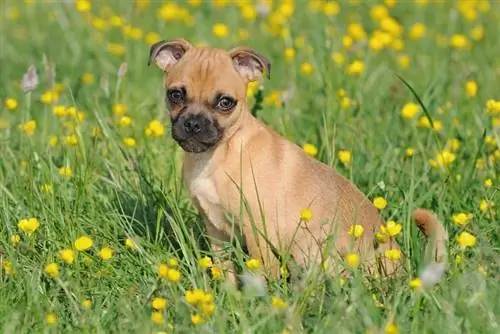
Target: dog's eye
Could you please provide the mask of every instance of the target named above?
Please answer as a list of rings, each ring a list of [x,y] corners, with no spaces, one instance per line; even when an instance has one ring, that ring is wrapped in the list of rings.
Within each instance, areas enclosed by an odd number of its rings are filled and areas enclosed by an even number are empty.
[[[228,110],[232,108],[236,105],[236,101],[232,98],[230,97],[224,96],[219,99],[219,100],[216,107],[221,110],[227,111]]]
[[[179,89],[172,89],[167,91],[167,96],[170,102],[171,102],[175,104],[182,104],[184,101],[185,95],[183,91]]]

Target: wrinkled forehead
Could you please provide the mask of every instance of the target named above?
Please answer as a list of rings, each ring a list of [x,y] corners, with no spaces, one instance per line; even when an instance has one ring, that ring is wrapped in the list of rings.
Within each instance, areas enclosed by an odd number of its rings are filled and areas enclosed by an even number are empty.
[[[215,93],[220,92],[233,95],[238,98],[245,96],[246,92],[246,86],[244,80],[236,70],[230,57],[226,51],[212,48],[193,48],[186,53],[183,57],[170,71],[165,80],[165,88],[182,86],[186,88],[188,94],[193,98],[200,99]]]

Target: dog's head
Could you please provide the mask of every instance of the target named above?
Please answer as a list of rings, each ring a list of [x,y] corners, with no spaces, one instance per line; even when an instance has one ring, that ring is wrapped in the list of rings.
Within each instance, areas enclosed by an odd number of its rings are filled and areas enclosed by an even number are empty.
[[[204,152],[215,146],[230,133],[242,113],[247,112],[246,97],[247,84],[251,81],[259,80],[265,72],[270,73],[270,63],[266,58],[250,48],[242,47],[235,48],[229,51],[213,48],[196,48],[182,38],[174,40],[158,42],[151,47],[149,63],[154,62],[163,71],[165,76],[164,81],[166,100],[172,123],[172,136],[185,151],[196,153]]]

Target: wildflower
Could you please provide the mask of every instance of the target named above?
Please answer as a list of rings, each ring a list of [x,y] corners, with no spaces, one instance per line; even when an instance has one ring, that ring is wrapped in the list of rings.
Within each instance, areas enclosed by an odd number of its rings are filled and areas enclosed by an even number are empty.
[[[294,59],[296,52],[294,48],[289,47],[287,48],[286,48],[284,52],[284,56],[287,61],[290,61]]]
[[[273,296],[272,298],[271,296],[271,301],[272,307],[278,310],[282,310],[287,308],[288,307],[288,303],[283,300],[282,298]]]
[[[124,145],[131,148],[136,147],[136,140],[134,138],[130,137],[125,137],[123,140]]]
[[[113,255],[113,251],[112,249],[108,247],[103,247],[99,252],[99,257],[103,260],[107,260],[111,259]]]
[[[469,42],[466,36],[461,34],[454,34],[450,39],[450,44],[453,48],[460,49],[466,48],[469,46]]]
[[[170,258],[167,260],[167,264],[168,266],[173,268],[178,266],[178,260],[175,258]]]
[[[472,247],[476,244],[477,240],[475,236],[465,231],[464,231],[460,233],[460,234],[456,239],[457,242],[462,249],[464,249],[468,247]]]
[[[484,38],[485,30],[483,26],[481,25],[479,25],[474,27],[470,30],[469,34],[472,40],[479,41],[483,39]]]
[[[410,38],[414,40],[418,40],[424,37],[426,33],[426,26],[421,23],[416,23],[411,27],[409,32]]]
[[[477,94],[478,89],[478,85],[476,81],[470,80],[471,81],[467,81],[465,88],[467,96],[471,97],[475,97]]]
[[[348,253],[345,257],[347,264],[353,269],[358,267],[360,263],[360,258],[358,254],[354,253]]]
[[[465,213],[461,212],[453,215],[452,218],[455,224],[462,226],[464,226],[468,224],[471,220],[473,217],[473,215],[469,213]]]
[[[48,142],[49,146],[53,147],[56,146],[59,140],[57,136],[54,135],[49,137],[49,141]]]
[[[447,140],[447,146],[451,151],[455,151],[459,150],[461,144],[459,139],[455,138],[454,138]]]
[[[48,325],[55,325],[57,322],[57,315],[56,317],[55,313],[50,313],[46,315],[46,321]]]
[[[300,67],[300,73],[305,76],[307,76],[311,75],[314,70],[314,68],[312,64],[308,63],[302,63]]]
[[[157,297],[153,299],[152,303],[152,307],[156,310],[162,310],[166,308],[167,304],[167,302],[165,298],[159,297]]]
[[[387,205],[387,201],[382,197],[375,197],[373,201],[374,206],[379,209],[384,209]]]
[[[15,270],[11,262],[7,260],[2,260],[4,261],[0,261],[1,266],[2,264],[2,269],[4,270],[5,274],[10,275],[11,275],[15,274]]]
[[[483,198],[480,203],[479,208],[482,213],[484,213],[491,209],[494,205],[494,203],[490,201],[484,200]]]
[[[385,334],[398,334],[399,332],[399,330],[397,326],[394,322],[391,322],[386,325],[384,331],[385,329]]]
[[[352,161],[352,155],[350,151],[346,150],[340,150],[338,153],[338,157],[339,159],[346,167],[351,165]]]
[[[347,74],[351,76],[358,76],[364,72],[365,70],[365,65],[363,61],[359,60],[354,60],[347,68]]]
[[[157,269],[157,271],[160,277],[166,278],[168,273],[169,268],[168,267],[166,264],[160,264]]]
[[[227,25],[219,23],[217,23],[212,27],[212,31],[213,35],[219,38],[226,38],[229,34],[229,29]]]
[[[253,22],[255,19],[257,15],[257,12],[253,5],[242,5],[241,10],[241,14],[242,18],[249,22]]]
[[[108,53],[118,56],[122,56],[126,53],[126,49],[124,45],[116,43],[108,43],[107,48]]]
[[[399,261],[401,258],[401,251],[398,249],[389,249],[384,252],[385,257],[392,261]]]
[[[180,271],[179,271],[175,269],[170,269],[167,271],[167,275],[166,277],[169,282],[174,283],[178,283],[181,279],[182,276]]]
[[[126,116],[122,116],[119,121],[119,125],[122,127],[126,127],[130,126],[131,122],[132,124],[132,119],[130,117]]]
[[[487,268],[483,265],[479,265],[477,270],[478,270],[479,273],[486,277],[487,275]]]
[[[431,128],[431,124],[430,119],[426,116],[421,116],[418,121],[418,125],[425,128]],[[437,131],[440,131],[442,128],[442,122],[438,120],[434,120],[432,123],[432,128]]]
[[[370,16],[373,20],[378,21],[380,21],[385,18],[389,15],[388,9],[383,5],[376,5],[372,7],[370,11]]]
[[[45,266],[44,271],[47,275],[53,278],[58,278],[60,274],[59,271],[59,266],[55,263],[50,263]]]
[[[93,85],[91,84],[95,83],[95,78],[93,74],[88,72],[87,72],[83,74],[81,79],[84,84],[87,85]]]
[[[71,249],[64,249],[60,251],[59,252],[58,254],[60,259],[68,264],[72,264],[74,262],[75,256],[75,252]]]
[[[87,236],[81,236],[75,240],[74,245],[75,249],[79,251],[83,251],[87,250],[93,246],[93,242],[91,238]]]
[[[357,23],[350,23],[347,28],[349,34],[353,39],[358,41],[366,39],[366,32],[361,24]]]
[[[408,120],[413,119],[420,110],[419,104],[411,103],[412,102],[405,104],[401,110],[401,114],[403,118]]]
[[[59,174],[64,177],[68,178],[73,176],[73,171],[71,167],[67,166],[62,166],[64,167],[59,168]]]
[[[23,219],[19,220],[18,224],[18,228],[28,235],[29,236],[30,236],[39,228],[40,224],[38,219],[36,218],[26,218],[28,219]]]
[[[191,316],[191,321],[193,325],[199,325],[203,323],[204,321],[202,317],[198,314],[194,314],[192,315]]]
[[[77,11],[78,11],[82,13],[86,13],[90,11],[91,7],[91,3],[87,0],[76,0],[75,4]]]
[[[112,111],[116,116],[120,116],[124,115],[127,111],[128,108],[126,104],[121,103],[117,103],[112,106]]]
[[[422,280],[419,278],[413,278],[409,283],[409,287],[415,290],[420,288],[422,285]]]
[[[400,67],[404,69],[408,68],[410,64],[410,57],[407,55],[399,55],[397,59]]]
[[[10,242],[14,247],[18,245],[21,239],[21,237],[17,234],[10,236]]]
[[[194,289],[192,290],[187,290],[185,293],[184,298],[187,303],[194,306],[196,305],[205,299],[205,293],[203,290],[199,289]]]
[[[36,130],[37,124],[35,120],[31,120],[24,123],[20,124],[19,128],[25,133],[29,136],[32,136]]]
[[[354,224],[356,225],[352,225],[349,227],[348,234],[355,237],[356,238],[358,238],[362,236],[364,232],[364,229],[362,225],[360,225]]]
[[[129,238],[126,238],[125,242],[125,246],[130,249],[136,249],[137,247],[137,245],[135,241]]]
[[[145,40],[148,45],[151,46],[155,43],[161,40],[161,36],[158,33],[154,32],[148,32],[145,36]]]
[[[70,146],[73,146],[77,144],[78,142],[78,137],[77,139],[76,135],[69,135],[64,138],[65,143]]]
[[[206,256],[200,259],[199,258],[198,264],[201,269],[206,269],[212,266],[212,261],[210,257],[209,257]]]
[[[4,103],[6,108],[11,111],[16,109],[18,105],[18,101],[12,98],[7,98]]]
[[[250,259],[245,262],[246,266],[249,270],[258,270],[261,266],[261,264],[259,260],[257,259]]]
[[[22,89],[25,93],[33,90],[37,87],[39,83],[38,76],[36,70],[36,68],[32,65],[30,65],[27,71],[23,76],[21,83],[21,87]]]
[[[393,220],[389,220],[386,224],[381,226],[380,228],[382,232],[390,237],[394,237],[398,235],[401,231],[402,229],[402,225],[400,224],[398,224],[394,221]]]
[[[376,232],[375,236],[378,242],[382,244],[387,243],[389,241],[389,237],[386,233],[382,232]]]
[[[494,99],[488,99],[486,103],[486,108],[488,113],[495,115],[499,113],[500,113],[500,101],[492,100]]]
[[[92,301],[90,299],[87,299],[83,300],[81,304],[84,309],[90,309],[92,305]]]
[[[323,7],[323,13],[327,16],[331,17],[336,16],[340,13],[341,8],[337,1],[330,1],[326,3],[325,3]]]
[[[163,314],[161,312],[153,311],[151,317],[151,321],[155,324],[159,325],[163,324],[165,320]]]
[[[444,167],[448,166],[454,162],[456,158],[455,154],[454,154],[448,150],[443,150],[443,151],[437,154],[435,159],[432,159],[428,162],[434,167]]]
[[[315,145],[307,143],[303,145],[303,149],[306,154],[312,157],[314,157],[317,155],[318,151],[318,150]]]
[[[209,316],[215,311],[215,304],[211,302],[207,302],[200,305],[200,307],[201,311],[204,315]]]
[[[338,65],[342,65],[345,61],[345,57],[342,53],[338,52],[333,52],[331,55],[332,60]]]
[[[414,156],[415,152],[415,149],[411,147],[410,147],[405,150],[405,154],[407,157],[411,157]]]
[[[301,209],[300,214],[300,220],[304,222],[309,222],[312,218],[312,210],[311,210],[308,208],[303,208],[305,209]]]
[[[223,273],[221,268],[220,267],[212,266],[210,269],[211,274],[213,279],[216,280],[218,280],[222,278],[223,277]]]
[[[42,95],[40,99],[42,103],[47,104],[51,104],[57,101],[58,99],[58,94],[52,91],[48,91],[43,94]]]
[[[163,136],[165,132],[165,130],[163,124],[159,121],[158,120],[154,120],[150,122],[149,122],[148,126],[145,131],[145,134],[148,136],[158,136],[156,137]]]

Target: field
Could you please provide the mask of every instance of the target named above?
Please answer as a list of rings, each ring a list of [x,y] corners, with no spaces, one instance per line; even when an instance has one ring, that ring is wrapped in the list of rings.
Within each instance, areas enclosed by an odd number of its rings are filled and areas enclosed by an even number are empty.
[[[500,151],[500,2],[483,0],[345,1],[169,1],[5,0],[0,3],[1,30],[0,49],[0,329],[2,333],[381,333],[496,333],[500,332],[499,203]],[[391,278],[366,279],[356,267],[355,258],[348,262],[351,278],[328,280],[323,275],[312,275],[299,284],[270,281],[266,290],[251,275],[260,270],[257,259],[238,257],[247,286],[239,291],[227,283],[207,248],[199,217],[188,197],[180,177],[181,149],[172,141],[161,74],[155,66],[147,66],[150,46],[158,40],[178,38],[228,49],[240,45],[249,45],[272,60],[271,79],[248,85],[248,100],[256,115],[309,154],[339,170],[373,200],[385,219],[395,221],[386,231],[403,247],[405,270]],[[422,260],[424,239],[409,217],[414,207],[430,208],[441,218],[449,233],[449,262],[444,276],[426,267]]]

